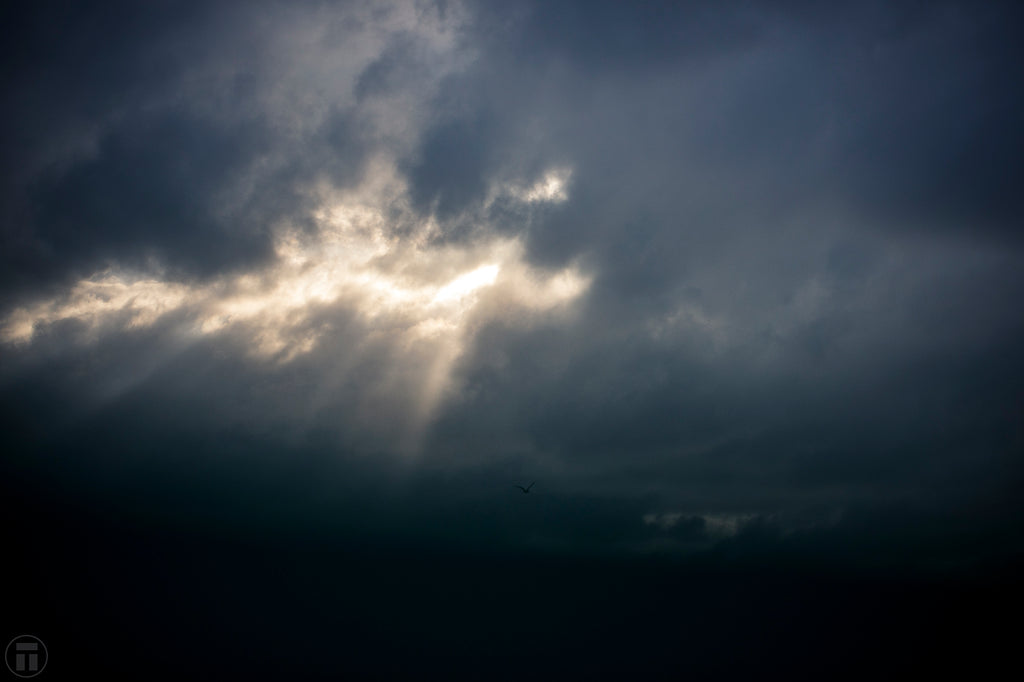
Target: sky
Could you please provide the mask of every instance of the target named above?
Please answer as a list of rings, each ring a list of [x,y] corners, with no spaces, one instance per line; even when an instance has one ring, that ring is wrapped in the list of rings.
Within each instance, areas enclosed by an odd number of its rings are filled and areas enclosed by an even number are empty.
[[[382,0],[371,2],[43,2],[0,9],[0,310],[0,496],[19,595],[0,622],[8,638],[29,630],[48,642],[54,673],[300,675],[307,679],[506,679],[535,664],[538,679],[800,679],[977,667],[1008,659],[1011,637],[984,614],[1022,607],[1024,453],[1024,104],[1020,9],[1010,2],[679,2]]]

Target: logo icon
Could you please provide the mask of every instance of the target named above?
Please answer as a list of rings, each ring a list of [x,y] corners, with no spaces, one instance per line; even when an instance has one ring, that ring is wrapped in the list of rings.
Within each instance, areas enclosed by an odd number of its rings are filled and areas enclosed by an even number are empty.
[[[27,678],[34,677],[43,671],[46,665],[48,657],[47,650],[41,639],[31,635],[21,635],[11,640],[8,644],[5,651],[5,661],[8,668],[16,677]]]

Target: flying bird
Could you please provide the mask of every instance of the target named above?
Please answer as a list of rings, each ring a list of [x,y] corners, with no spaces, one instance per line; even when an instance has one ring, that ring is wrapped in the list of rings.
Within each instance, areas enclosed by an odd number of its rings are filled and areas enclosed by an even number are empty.
[[[518,488],[525,494],[529,493],[531,489],[535,482],[535,481],[525,488],[519,485],[514,486]]]

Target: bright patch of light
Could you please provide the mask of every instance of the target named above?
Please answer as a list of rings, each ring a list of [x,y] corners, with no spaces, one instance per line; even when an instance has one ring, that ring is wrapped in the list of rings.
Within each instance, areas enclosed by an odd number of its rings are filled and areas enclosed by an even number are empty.
[[[554,170],[548,172],[537,182],[522,194],[522,198],[528,202],[558,202],[565,201],[568,197],[566,186],[570,177],[570,172],[563,170]]]
[[[356,313],[369,332],[404,350],[415,369],[408,373],[417,384],[403,390],[418,396],[418,420],[426,420],[447,389],[454,364],[464,351],[478,322],[517,310],[516,320],[529,323],[523,312],[543,313],[558,310],[584,293],[591,280],[574,266],[546,272],[528,264],[520,240],[496,237],[467,244],[439,246],[431,239],[439,228],[431,219],[422,220],[407,206],[405,186],[391,164],[378,164],[360,188],[343,191],[324,186],[313,190],[320,206],[311,215],[313,231],[284,224],[276,228],[275,259],[267,266],[207,283],[184,283],[112,270],[80,282],[63,296],[16,309],[2,323],[0,338],[10,344],[30,345],[36,334],[57,322],[75,321],[65,336],[71,343],[90,343],[105,335],[145,329],[175,313],[172,330],[187,339],[232,333],[233,343],[243,343],[252,357],[285,364],[316,350],[330,330],[332,315]],[[565,174],[549,174],[521,196],[524,201],[555,200],[564,194]],[[396,230],[392,221],[400,221],[402,229]]]
[[[493,284],[498,274],[500,267],[495,264],[487,264],[472,271],[459,276],[441,288],[435,295],[432,302],[441,304],[462,299],[479,289]]]
[[[543,203],[559,203],[568,200],[568,185],[572,174],[570,169],[551,169],[533,183],[527,185],[514,182],[501,184],[492,188],[490,202],[501,196],[506,196],[528,204]]]
[[[78,282],[66,295],[14,310],[5,321],[0,337],[7,343],[23,344],[32,341],[36,328],[64,320],[73,319],[86,323],[88,331],[96,331],[105,320],[118,316],[124,328],[130,329],[147,327],[167,313],[178,309],[187,302],[191,293],[188,287],[147,278],[133,278],[106,272]]]

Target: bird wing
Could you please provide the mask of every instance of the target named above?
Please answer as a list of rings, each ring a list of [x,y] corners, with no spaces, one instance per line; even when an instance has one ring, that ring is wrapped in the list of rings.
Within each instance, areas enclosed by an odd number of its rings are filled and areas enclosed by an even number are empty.
[[[523,491],[524,492],[526,492],[528,489],[516,484],[514,487],[516,487]]]
[[[526,489],[528,491],[532,488],[535,483],[535,482],[536,481],[532,482],[531,483]]]

